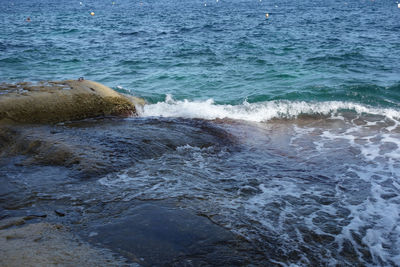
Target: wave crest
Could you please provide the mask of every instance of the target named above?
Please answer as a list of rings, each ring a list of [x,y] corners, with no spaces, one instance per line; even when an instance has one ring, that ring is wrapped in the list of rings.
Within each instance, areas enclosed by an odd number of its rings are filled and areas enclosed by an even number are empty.
[[[229,105],[215,104],[213,99],[202,101],[174,100],[171,95],[167,95],[165,101],[146,105],[140,113],[141,116],[175,117],[204,119],[208,120],[221,119],[227,119],[242,120],[256,122],[264,122],[273,119],[294,119],[301,115],[336,115],[342,111],[347,110],[355,112],[358,114],[366,114],[379,115],[397,121],[400,119],[400,111],[392,108],[379,108],[371,107],[356,103],[350,102],[334,101],[314,102],[298,101],[278,100],[255,103],[249,103],[246,101],[239,105]]]

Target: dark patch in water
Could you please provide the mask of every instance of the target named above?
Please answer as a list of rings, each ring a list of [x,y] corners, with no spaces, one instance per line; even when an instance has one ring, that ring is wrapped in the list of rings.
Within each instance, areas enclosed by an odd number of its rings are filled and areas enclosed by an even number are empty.
[[[144,31],[134,31],[130,32],[119,32],[118,34],[121,36],[134,36],[146,34],[146,32]]]

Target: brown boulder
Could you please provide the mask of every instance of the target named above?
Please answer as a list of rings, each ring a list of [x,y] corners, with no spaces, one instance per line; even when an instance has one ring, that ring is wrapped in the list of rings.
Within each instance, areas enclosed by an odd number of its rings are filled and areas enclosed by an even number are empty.
[[[15,122],[32,123],[55,123],[59,122],[83,119],[92,117],[113,115],[118,116],[125,116],[136,115],[136,109],[135,105],[143,105],[144,101],[136,98],[120,94],[108,87],[97,82],[86,80],[68,80],[64,81],[57,81],[41,82],[35,85],[26,82],[14,84],[0,84],[0,120],[10,120]]]

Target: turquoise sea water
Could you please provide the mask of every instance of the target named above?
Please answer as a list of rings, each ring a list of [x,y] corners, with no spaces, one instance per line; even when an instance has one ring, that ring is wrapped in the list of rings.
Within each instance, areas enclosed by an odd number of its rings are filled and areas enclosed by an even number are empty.
[[[117,167],[105,175],[96,175],[78,183],[69,168],[55,178],[53,167],[28,167],[0,165],[1,183],[7,185],[0,195],[0,208],[12,213],[16,197],[20,206],[29,209],[74,203],[76,216],[107,223],[123,218],[128,204],[140,202],[168,203],[201,216],[239,237],[247,244],[240,254],[228,253],[229,265],[284,266],[400,266],[400,10],[396,1],[382,0],[323,1],[211,0],[194,1],[150,0],[85,1],[16,0],[0,2],[0,82],[76,79],[80,76],[106,84],[118,91],[145,98],[147,103],[135,118],[73,122],[54,126],[50,131],[44,126],[34,128],[31,135],[67,142],[88,159],[92,152],[107,154]],[[159,260],[153,251],[134,250],[134,243],[107,245],[122,255],[137,255],[145,266],[177,263],[177,267],[188,262],[215,264],[218,257],[213,254],[192,255],[184,249]],[[70,224],[91,236],[92,226],[74,224]]]
[[[75,1],[3,1],[1,6],[0,55],[0,81],[74,79],[81,76],[98,81],[114,88],[120,86],[153,102],[163,100],[166,94],[172,94],[176,99],[203,100],[212,98],[219,103],[238,104],[247,99],[250,103],[278,99],[317,101],[335,100],[352,101],[369,105],[398,107],[400,82],[399,68],[400,56],[400,10],[394,1],[226,1],[116,1],[114,5],[110,1]],[[25,20],[28,16],[33,20],[29,24]],[[265,13],[270,13],[269,19],[265,19]],[[89,16],[93,10],[96,16]]]

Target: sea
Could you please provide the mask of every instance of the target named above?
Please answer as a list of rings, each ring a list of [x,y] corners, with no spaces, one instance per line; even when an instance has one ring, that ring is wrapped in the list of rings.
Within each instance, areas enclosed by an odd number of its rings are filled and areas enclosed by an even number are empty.
[[[112,209],[113,203],[136,201],[167,201],[177,203],[180,209],[193,212],[252,245],[250,249],[242,251],[248,258],[240,265],[253,266],[400,266],[400,7],[395,0],[127,0],[3,0],[0,4],[0,82],[13,83],[24,81],[60,80],[84,78],[102,83],[119,92],[144,98],[148,104],[138,108],[138,117],[119,119],[117,128],[112,122],[102,124],[109,131],[115,129],[127,144],[137,137],[142,141],[136,154],[115,151],[114,159],[136,157],[130,164],[103,175],[94,175],[79,182],[70,177],[62,182],[48,173],[44,185],[26,174],[19,192],[33,201],[72,200],[79,199],[88,206],[102,200]],[[21,176],[18,168],[11,172],[3,172],[9,179]],[[95,126],[86,126],[77,133],[96,131]],[[2,194],[3,200],[18,189]],[[34,173],[46,172],[46,166]],[[59,189],[50,188],[53,182]]]

